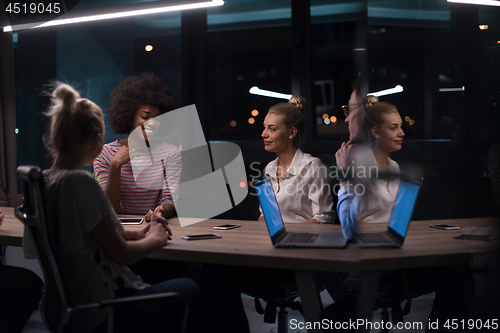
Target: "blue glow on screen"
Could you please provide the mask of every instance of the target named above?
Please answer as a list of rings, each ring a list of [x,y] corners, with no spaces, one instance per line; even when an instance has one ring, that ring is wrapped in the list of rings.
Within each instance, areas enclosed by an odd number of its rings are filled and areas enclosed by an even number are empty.
[[[257,190],[266,222],[269,232],[272,237],[282,228],[283,224],[281,216],[275,196],[270,181],[263,181],[263,183],[257,186]]]
[[[415,184],[407,182],[402,180],[398,192],[389,224],[389,228],[390,227],[400,235],[404,237],[408,229],[409,222],[411,218],[411,216],[418,192],[419,186]]]

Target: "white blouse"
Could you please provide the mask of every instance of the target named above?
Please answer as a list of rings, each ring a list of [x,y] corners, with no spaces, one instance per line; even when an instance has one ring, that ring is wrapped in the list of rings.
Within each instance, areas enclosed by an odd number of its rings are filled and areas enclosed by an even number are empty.
[[[304,153],[298,148],[291,163],[286,172],[277,178],[278,159],[271,161],[266,167],[265,172],[265,176],[270,178],[278,203],[281,213],[284,222],[289,222],[300,223],[310,219],[315,219],[320,223],[333,223],[336,217],[334,209],[331,191],[331,187],[328,176],[329,172],[328,168],[322,163],[320,159]],[[261,217],[262,215],[262,208],[260,207]]]
[[[365,222],[370,223],[383,222],[388,223],[399,187],[400,181],[399,177],[392,177],[383,179],[371,178],[362,179],[359,184],[363,185],[362,190],[356,189],[356,195],[350,194],[355,204],[351,207],[356,207],[359,219]],[[372,150],[368,147],[361,146],[354,151],[357,169],[364,168],[364,170],[380,170]],[[388,157],[388,172],[392,174],[400,174],[400,169],[398,163]],[[338,194],[340,203],[343,196],[348,192],[355,192],[351,184],[350,186],[345,186],[339,190]],[[342,225],[345,216],[339,213]]]

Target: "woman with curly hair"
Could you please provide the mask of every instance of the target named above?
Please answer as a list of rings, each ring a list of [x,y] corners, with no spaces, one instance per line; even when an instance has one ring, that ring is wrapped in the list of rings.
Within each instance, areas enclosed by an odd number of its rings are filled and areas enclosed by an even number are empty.
[[[163,158],[159,161],[144,169],[139,178],[134,177],[133,169],[130,157],[128,137],[104,145],[101,154],[94,160],[94,172],[100,184],[110,201],[113,207],[118,213],[129,214],[145,215],[148,222],[151,216],[151,211],[166,218],[171,217],[175,213],[174,198],[180,178],[181,164],[181,155],[179,150],[175,145],[163,143],[158,149]],[[174,92],[165,82],[150,73],[144,73],[138,76],[134,76],[123,79],[118,87],[111,92],[111,103],[109,107],[109,121],[114,132],[118,134],[129,134],[140,125],[147,146],[149,146],[148,137],[158,130],[159,124],[151,119],[167,112],[174,110],[178,107]],[[162,188],[156,191],[138,181],[159,181]]]
[[[225,279],[196,278],[162,279],[153,284],[148,284],[129,267],[154,251],[168,244],[172,237],[172,232],[166,219],[160,216],[153,215],[150,222],[140,229],[125,230],[102,190],[89,173],[83,170],[84,166],[89,166],[100,153],[104,142],[104,123],[102,109],[91,101],[83,97],[72,86],[58,83],[52,94],[52,104],[46,113],[50,120],[47,148],[52,152],[53,164],[46,172],[48,205],[51,213],[49,233],[55,243],[70,304],[90,303],[105,299],[152,295],[167,292],[178,292],[190,302],[187,317],[186,332],[195,333],[201,332],[250,333],[240,294],[235,290],[228,290]],[[167,299],[156,299],[132,304],[124,304],[114,309],[82,309],[71,316],[67,331],[74,332],[105,332],[109,331],[122,332],[179,332],[183,323],[178,319],[185,315],[178,306]],[[28,258],[37,258],[37,253],[30,233],[25,233],[23,240],[23,251]],[[4,322],[0,322],[2,332],[6,332]],[[157,269],[157,274],[160,279],[163,271]],[[24,289],[32,290],[29,284]],[[3,216],[0,211],[0,221]]]

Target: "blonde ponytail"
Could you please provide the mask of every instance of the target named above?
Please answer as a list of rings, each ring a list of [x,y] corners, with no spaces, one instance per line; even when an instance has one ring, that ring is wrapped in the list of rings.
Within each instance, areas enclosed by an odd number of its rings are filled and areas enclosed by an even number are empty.
[[[51,94],[52,104],[45,114],[50,118],[50,127],[49,134],[45,141],[48,148],[51,151],[54,161],[61,155],[70,155],[78,153],[77,151],[78,145],[88,142],[91,138],[104,133],[103,112],[98,106],[88,99],[80,98],[80,94],[72,87],[68,84],[56,83],[56,87]]]

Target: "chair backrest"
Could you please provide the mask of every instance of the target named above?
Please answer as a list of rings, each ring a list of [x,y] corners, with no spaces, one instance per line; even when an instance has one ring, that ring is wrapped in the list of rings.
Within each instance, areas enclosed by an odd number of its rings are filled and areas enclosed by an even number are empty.
[[[34,242],[45,281],[41,312],[44,323],[50,331],[55,332],[67,306],[66,292],[57,262],[57,248],[51,238],[50,225],[48,224],[49,214],[44,177],[40,168],[35,166],[19,166],[17,170],[17,174],[22,183],[23,193],[23,205],[16,208],[16,216],[21,219],[25,226],[28,230]]]

